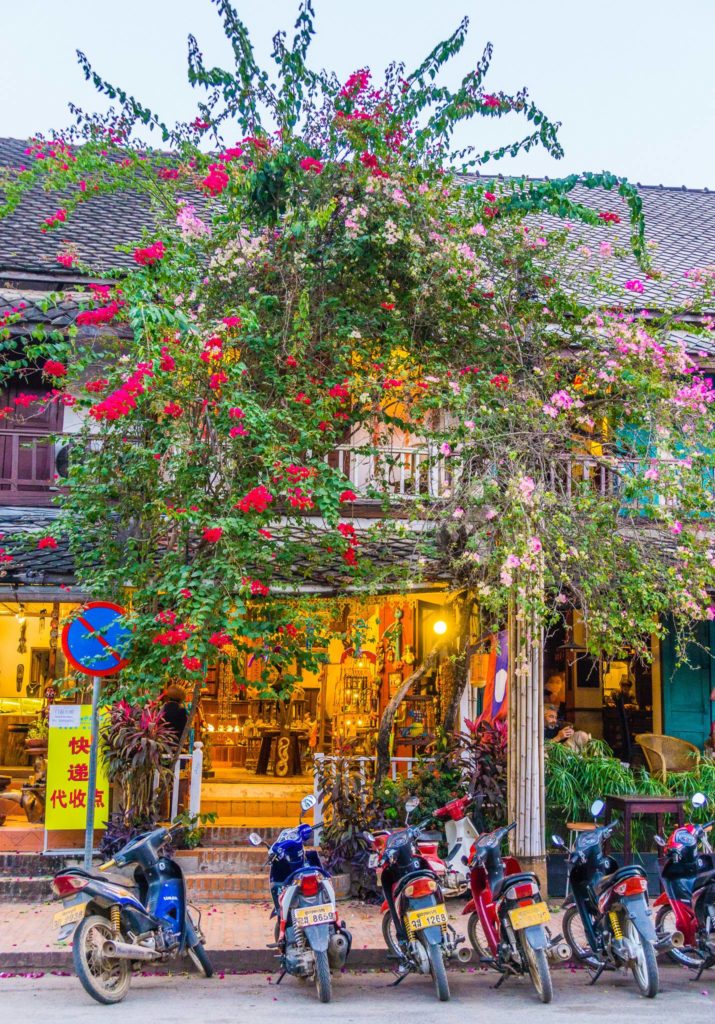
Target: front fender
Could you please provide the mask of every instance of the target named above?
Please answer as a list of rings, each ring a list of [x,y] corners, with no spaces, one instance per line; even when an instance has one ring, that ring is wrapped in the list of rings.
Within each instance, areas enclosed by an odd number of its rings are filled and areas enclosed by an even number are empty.
[[[184,946],[191,949],[202,941],[187,910],[185,915],[184,924]]]
[[[543,925],[534,925],[523,929],[524,936],[530,947],[534,950],[545,950],[549,948],[549,945]]]
[[[641,896],[636,896],[631,898],[627,897],[621,898],[622,905],[626,914],[633,922],[635,926],[642,938],[651,942],[655,943],[657,938],[653,921],[653,914],[645,899]]]
[[[330,938],[330,925],[325,924],[315,925],[306,926],[303,931],[306,941],[312,950],[316,952],[327,952]]]
[[[670,906],[670,899],[667,893],[663,890],[653,903],[653,907]]]
[[[470,899],[465,906],[462,912],[463,916],[464,915],[470,914],[476,911],[476,905],[474,899]]]
[[[442,929],[438,926],[428,926],[428,927],[420,930],[418,934],[425,939],[428,945],[437,946],[441,946],[443,941],[443,936]]]

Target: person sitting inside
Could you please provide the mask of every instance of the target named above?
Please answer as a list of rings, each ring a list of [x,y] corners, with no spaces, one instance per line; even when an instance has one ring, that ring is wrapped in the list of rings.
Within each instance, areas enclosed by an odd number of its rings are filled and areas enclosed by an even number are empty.
[[[556,742],[564,742],[572,737],[574,733],[573,727],[568,723],[562,725],[559,721],[558,712],[558,708],[552,705],[548,704],[544,708],[544,739]]]
[[[559,721],[558,708],[547,704],[544,708],[544,736],[545,740],[564,744],[580,754],[591,739],[590,733],[576,729],[568,722],[563,723]]]
[[[181,739],[188,719],[188,713],[185,706],[186,694],[184,688],[178,685],[173,684],[168,687],[163,696],[162,716],[174,735],[177,747]]]
[[[566,691],[565,678],[562,673],[557,672],[550,675],[545,684],[544,689],[544,699],[546,704],[555,707],[557,710],[559,718],[563,718],[566,710]]]

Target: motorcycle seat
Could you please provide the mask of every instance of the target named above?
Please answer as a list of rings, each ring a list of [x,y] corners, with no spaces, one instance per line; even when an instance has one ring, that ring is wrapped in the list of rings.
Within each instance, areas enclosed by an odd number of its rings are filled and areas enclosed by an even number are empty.
[[[638,865],[629,865],[618,868],[616,871],[606,875],[597,882],[595,886],[596,895],[600,895],[617,883],[627,878],[639,875],[645,878],[646,874],[643,868]]]
[[[495,902],[510,886],[537,882],[536,883],[538,887],[538,880],[533,873],[525,872],[520,873],[516,873],[503,876],[495,885],[492,892],[492,898]]]
[[[692,888],[693,893],[702,889],[711,884],[715,884],[715,870],[710,869],[696,876]]]

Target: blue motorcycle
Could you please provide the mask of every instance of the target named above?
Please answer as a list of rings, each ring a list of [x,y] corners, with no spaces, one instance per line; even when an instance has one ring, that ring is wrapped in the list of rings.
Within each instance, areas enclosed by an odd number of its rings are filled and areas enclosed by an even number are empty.
[[[278,984],[287,973],[300,978],[315,979],[319,1000],[327,1004],[331,997],[331,969],[340,969],[344,964],[351,949],[352,937],[338,918],[335,894],[329,875],[322,865],[317,850],[304,848],[312,837],[314,827],[302,822],[303,814],[316,804],[315,796],[303,797],[298,827],[284,829],[272,845],[267,844],[258,833],[251,833],[248,840],[255,846],[264,845],[268,846],[269,881],[273,907],[271,917],[276,917],[275,942],[272,947],[277,949],[282,969]]]
[[[53,892],[64,901],[64,910],[55,915],[55,924],[60,926],[59,940],[66,939],[74,931],[72,948],[74,967],[81,983],[90,996],[102,1004],[117,1003],[125,997],[131,981],[132,965],[148,961],[165,962],[186,953],[205,977],[212,977],[213,970],[200,928],[200,916],[195,924],[188,908],[184,876],[180,865],[170,857],[162,855],[161,849],[172,832],[184,826],[175,825],[170,828],[161,827],[132,839],[109,861],[98,868],[101,873],[113,868],[126,869],[125,874],[109,878],[78,868],[65,869],[56,875],[52,883]]]

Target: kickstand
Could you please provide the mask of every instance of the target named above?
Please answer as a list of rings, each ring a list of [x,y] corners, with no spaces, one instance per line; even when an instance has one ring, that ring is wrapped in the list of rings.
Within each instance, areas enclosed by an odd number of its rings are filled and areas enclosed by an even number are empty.
[[[280,974],[277,980],[276,985],[279,985],[287,973],[285,969],[283,969]]]
[[[504,971],[497,982],[493,987],[495,990],[501,987],[501,985],[505,982],[509,975],[510,972]]]
[[[396,987],[403,982],[408,975],[410,971],[406,971],[403,973],[399,974],[395,981],[389,984],[387,987]]]
[[[591,979],[589,984],[593,985],[597,982],[604,970],[606,966],[605,962],[602,962],[597,968]]]

